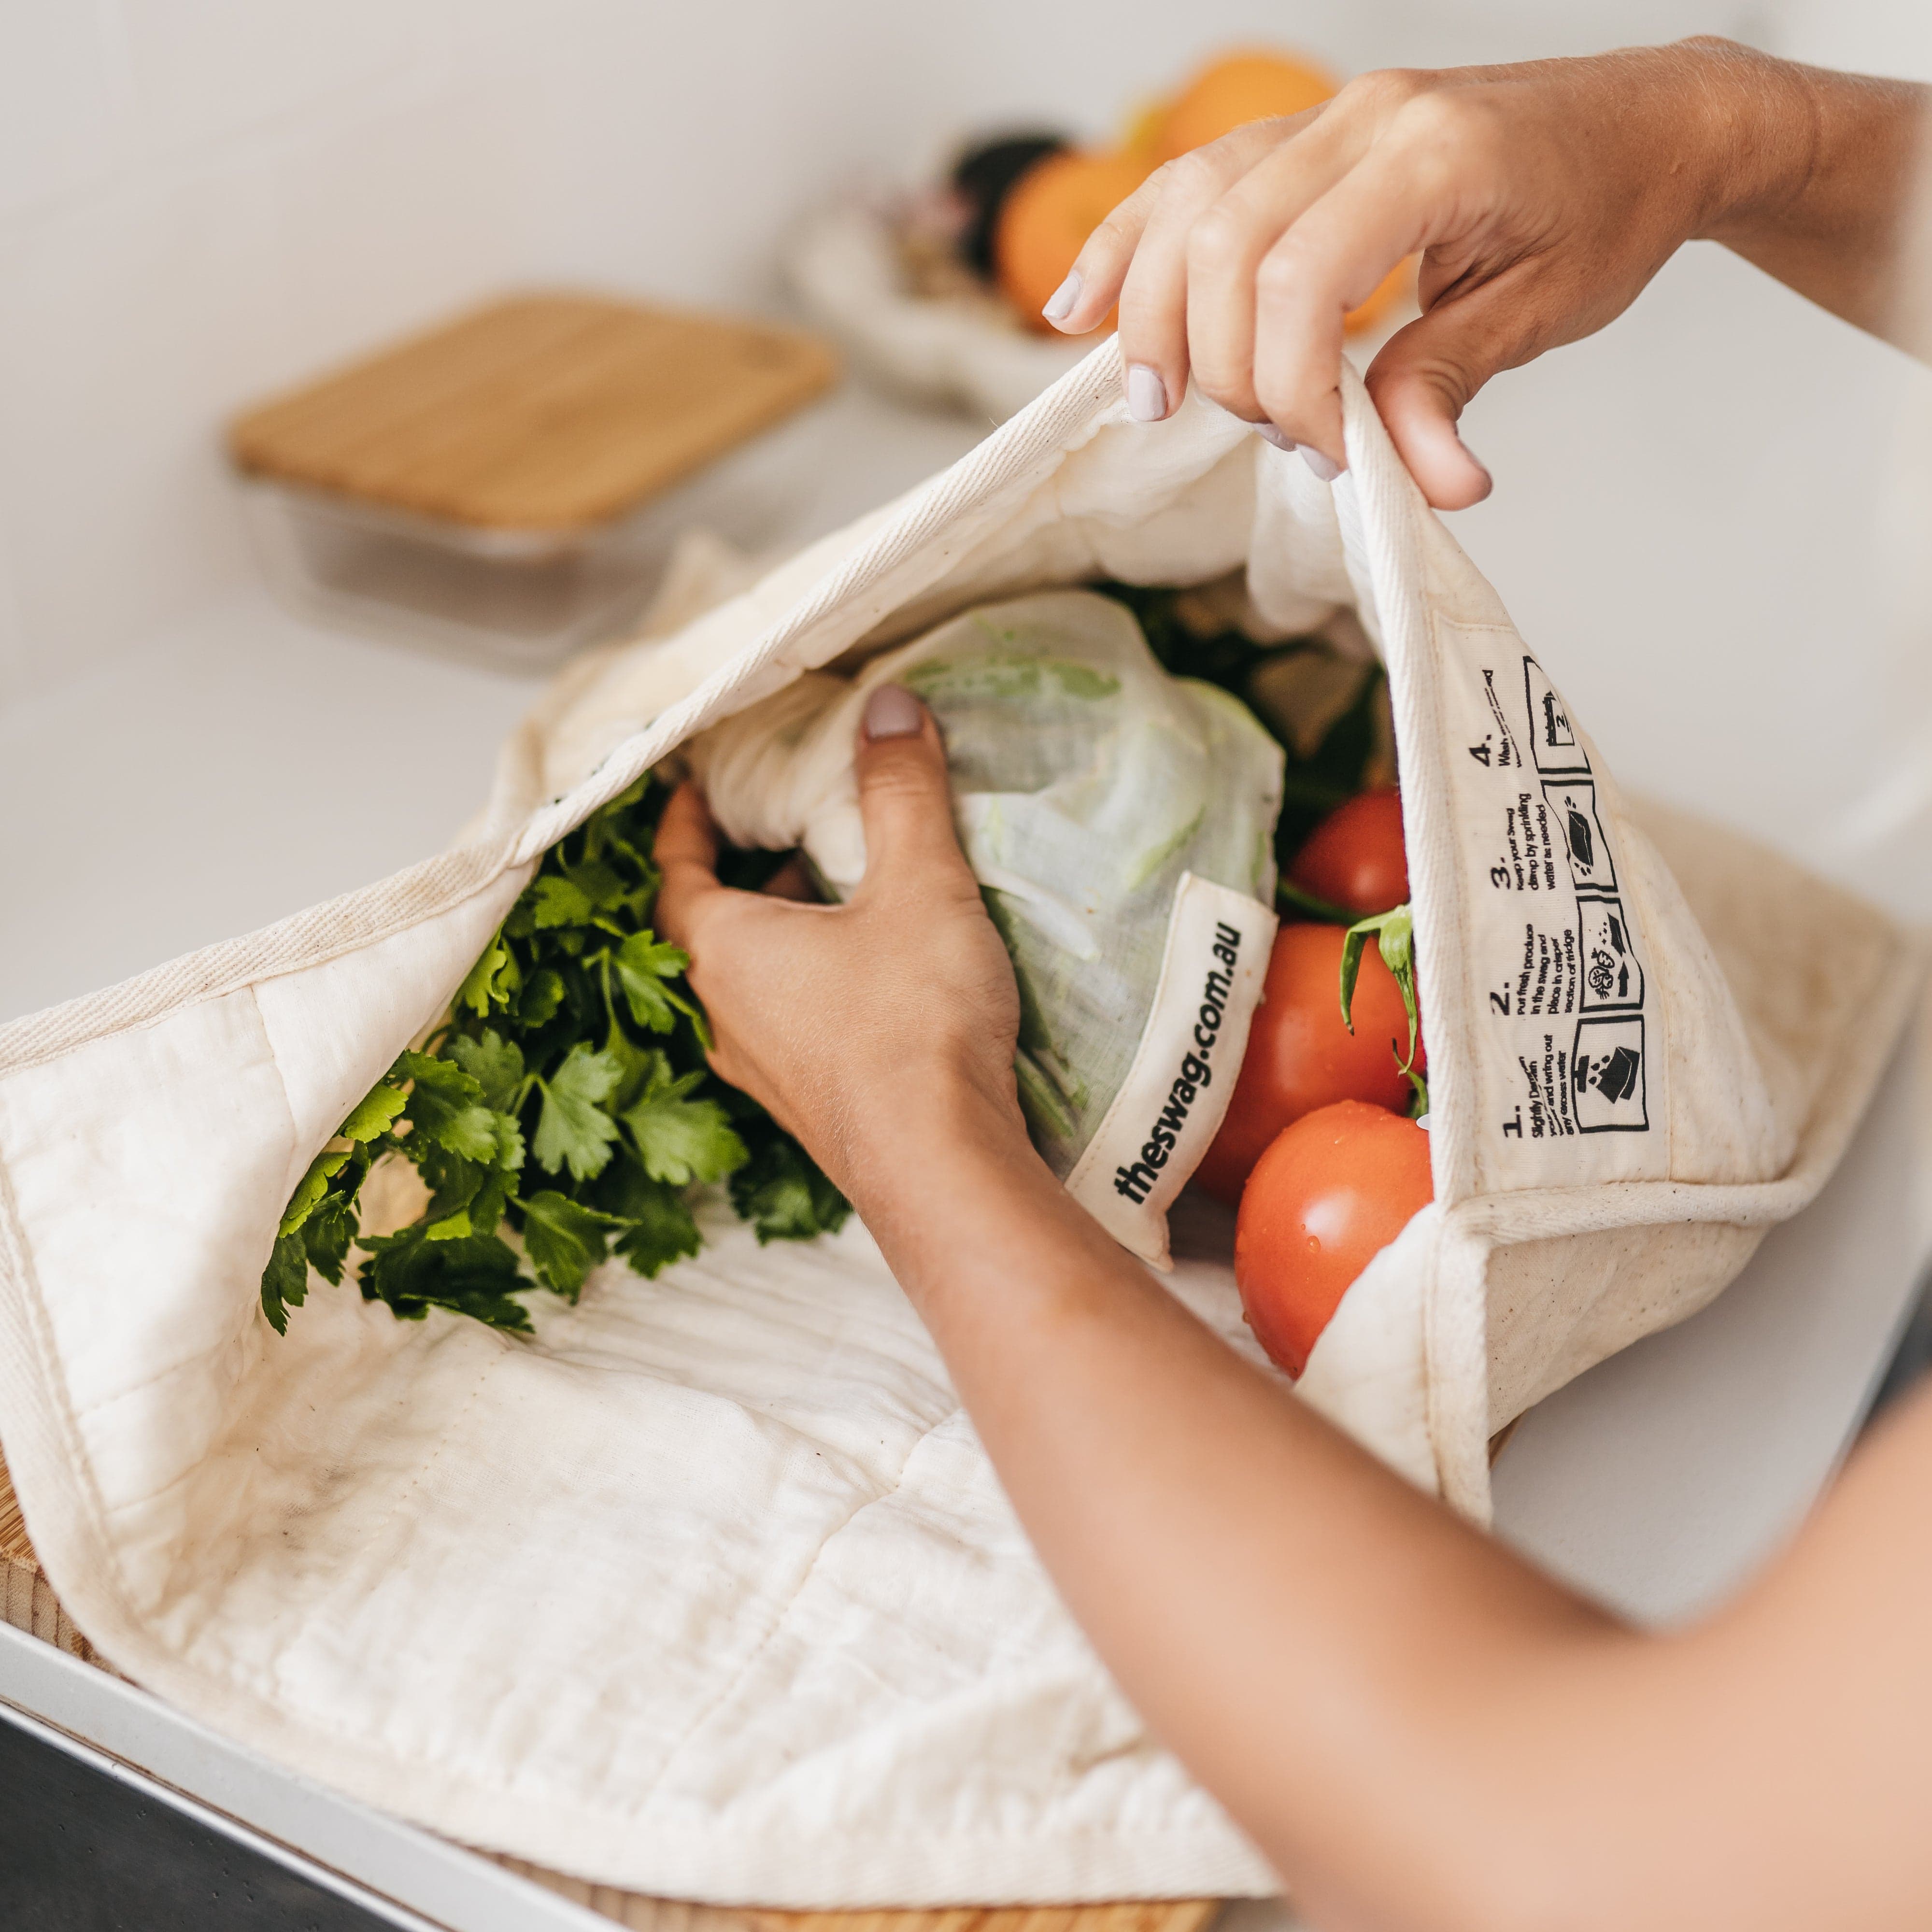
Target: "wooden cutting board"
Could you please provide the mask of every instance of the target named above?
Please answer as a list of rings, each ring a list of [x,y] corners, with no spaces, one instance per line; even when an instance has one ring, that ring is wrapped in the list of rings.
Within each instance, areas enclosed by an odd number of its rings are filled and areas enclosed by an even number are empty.
[[[634,1932],[1202,1932],[1219,1909],[1219,1900],[1132,1901],[1097,1905],[806,1912],[706,1907],[658,1899],[593,1884],[500,1854],[481,1854]],[[107,1668],[67,1616],[40,1570],[5,1468],[0,1460],[0,1614],[5,1622],[103,1669]]]
[[[250,410],[230,427],[230,454],[244,472],[435,522],[496,531],[585,533],[610,523],[825,391],[838,373],[832,351],[815,336],[758,322],[670,310],[591,295],[543,292],[502,299]]]

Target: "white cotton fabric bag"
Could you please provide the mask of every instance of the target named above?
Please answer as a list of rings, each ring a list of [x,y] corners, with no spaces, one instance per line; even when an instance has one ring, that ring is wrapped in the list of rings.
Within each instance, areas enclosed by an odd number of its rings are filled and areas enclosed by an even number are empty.
[[[1262,620],[1293,630],[1351,608],[1390,670],[1430,1048],[1435,1202],[1356,1284],[1315,1352],[1301,1390],[1418,1482],[1481,1518],[1490,1432],[1590,1364],[1704,1303],[1828,1174],[1862,1110],[1917,987],[1921,953],[1878,914],[1727,834],[1630,807],[1482,579],[1420,501],[1354,377],[1344,387],[1350,470],[1332,488],[1220,412],[1192,400],[1162,425],[1130,422],[1108,344],[955,468],[676,632],[575,667],[508,748],[481,829],[453,852],[272,928],[0,1030],[0,1439],[47,1575],[83,1631],[119,1669],[219,1728],[303,1771],[453,1836],[634,1890],[801,1907],[1264,1893],[1270,1875],[1226,1816],[1148,1738],[1062,1610],[1017,1528],[928,1340],[864,1234],[763,1250],[727,1218],[703,1254],[650,1284],[610,1269],[571,1308],[536,1295],[531,1342],[436,1314],[417,1325],[319,1283],[282,1341],[260,1319],[256,1291],[284,1202],[311,1156],[404,1044],[436,1018],[548,844],[698,731],[821,666],[850,667],[976,603],[1098,578],[1210,584],[1238,572]],[[1180,1218],[1172,1288],[1237,1346],[1246,1348],[1224,1250]]]

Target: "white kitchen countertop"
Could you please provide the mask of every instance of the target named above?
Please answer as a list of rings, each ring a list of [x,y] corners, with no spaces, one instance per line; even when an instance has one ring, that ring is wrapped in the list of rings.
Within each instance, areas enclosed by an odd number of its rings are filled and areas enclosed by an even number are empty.
[[[322,627],[254,589],[192,614],[71,686],[0,712],[0,1022],[100,988],[201,946],[248,932],[440,851],[488,796],[497,746],[533,700],[545,677],[507,674]],[[798,418],[734,464],[739,484],[724,516],[736,534],[776,549],[814,539],[916,484],[963,453],[991,426],[900,409],[850,388]]]

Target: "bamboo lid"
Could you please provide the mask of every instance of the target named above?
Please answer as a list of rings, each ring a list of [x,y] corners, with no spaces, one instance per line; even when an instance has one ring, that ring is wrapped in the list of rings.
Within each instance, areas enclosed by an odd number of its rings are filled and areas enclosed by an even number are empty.
[[[797,409],[832,383],[838,365],[826,345],[802,332],[580,295],[538,292],[502,300],[248,411],[230,427],[230,452],[244,472],[472,528],[564,532],[606,524]]]

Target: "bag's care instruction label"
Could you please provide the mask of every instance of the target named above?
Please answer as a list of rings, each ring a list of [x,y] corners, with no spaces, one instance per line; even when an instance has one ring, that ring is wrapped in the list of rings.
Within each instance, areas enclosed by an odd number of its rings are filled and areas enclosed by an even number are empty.
[[[1278,922],[1274,911],[1249,896],[1186,872],[1177,887],[1153,1004],[1124,1082],[1065,1184],[1068,1190],[1124,1247],[1160,1268],[1170,1266],[1166,1210],[1207,1152],[1221,1125],[1243,1060],[1253,1012],[1259,1000]]]
[[[1472,629],[1438,620],[1445,645],[1444,682],[1458,736],[1444,747],[1459,801],[1462,855],[1469,876],[1469,921],[1482,1094],[1478,1143],[1485,1185],[1519,1185],[1661,1174],[1665,1160],[1658,1071],[1650,1064],[1642,939],[1627,906],[1589,754],[1564,701],[1538,664],[1508,632]]]

